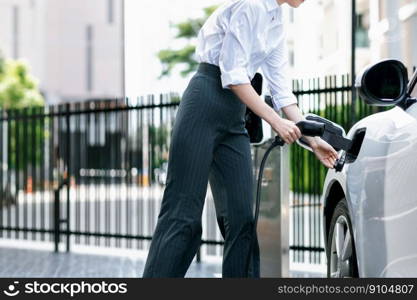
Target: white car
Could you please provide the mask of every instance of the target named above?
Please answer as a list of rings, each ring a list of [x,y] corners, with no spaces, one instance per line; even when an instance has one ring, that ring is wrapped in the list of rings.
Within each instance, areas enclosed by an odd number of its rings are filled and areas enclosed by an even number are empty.
[[[329,170],[325,181],[322,199],[324,207],[323,220],[329,277],[417,277],[417,149],[417,71],[408,83],[406,67],[400,62],[395,60],[386,60],[365,69],[362,75],[358,76],[356,84],[362,99],[370,105],[384,106],[395,105],[392,109],[369,116],[356,123],[346,136],[353,142],[350,150],[339,152],[340,161],[337,170]]]

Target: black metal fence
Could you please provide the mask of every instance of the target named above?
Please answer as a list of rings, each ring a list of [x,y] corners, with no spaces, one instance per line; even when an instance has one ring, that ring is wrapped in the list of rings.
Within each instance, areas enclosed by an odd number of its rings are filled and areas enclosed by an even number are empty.
[[[162,95],[125,100],[91,101],[54,106],[2,111],[0,117],[0,238],[34,240],[54,242],[57,251],[59,243],[66,242],[67,251],[74,244],[142,249],[146,250],[157,220],[166,172],[170,134],[179,100],[177,95]],[[210,192],[204,214],[205,229],[203,236],[205,245],[217,245],[221,243],[215,219],[206,216],[214,214]],[[210,256],[221,250],[212,247],[206,251]]]
[[[0,112],[0,238],[35,240],[59,243],[65,242],[67,250],[74,244],[130,248],[147,250],[158,215],[166,173],[170,136],[179,100],[179,96],[171,94],[123,100],[91,101],[61,105]],[[324,262],[321,226],[320,197],[325,171],[312,154],[298,147],[291,147],[291,255],[294,262],[319,263]],[[345,76],[294,82],[294,90],[303,111],[319,114],[349,129],[354,121],[374,111],[359,101],[352,108],[350,78]],[[213,200],[209,189],[203,214],[203,244],[201,255],[222,255],[222,239],[216,223]]]
[[[321,264],[326,261],[324,250],[325,245],[322,230],[322,210],[321,195],[327,169],[315,158],[314,154],[300,147],[291,147],[291,167],[290,174],[291,178],[290,217],[291,230],[290,239],[291,261],[299,263]],[[314,113],[342,125],[347,132],[356,121],[381,110],[380,108],[369,106],[357,98],[353,102],[351,79],[349,75],[345,75],[293,81],[293,90],[298,99],[299,106],[304,113]]]

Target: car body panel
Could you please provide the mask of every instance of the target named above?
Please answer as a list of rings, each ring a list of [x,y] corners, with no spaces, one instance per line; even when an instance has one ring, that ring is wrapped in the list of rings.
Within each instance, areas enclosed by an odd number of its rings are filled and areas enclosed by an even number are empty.
[[[417,170],[417,104],[413,104],[405,111],[398,107],[387,111],[372,115],[358,122],[348,133],[348,137],[352,139],[357,129],[366,128],[366,133],[361,150],[356,160],[352,163],[346,164],[342,172],[337,173],[333,170],[329,171],[326,177],[323,198],[325,208],[331,200],[328,196],[332,186],[336,181],[342,188],[347,201],[352,223],[359,270],[359,276],[364,277],[417,277],[417,242],[414,237],[417,227],[417,191],[414,185],[415,179],[414,175]],[[323,216],[327,218],[332,216]]]

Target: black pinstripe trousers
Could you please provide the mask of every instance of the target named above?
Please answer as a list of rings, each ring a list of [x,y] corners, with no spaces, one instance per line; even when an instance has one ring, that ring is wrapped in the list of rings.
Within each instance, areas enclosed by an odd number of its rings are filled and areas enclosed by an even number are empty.
[[[232,91],[222,88],[219,67],[210,64],[202,63],[186,89],[179,107],[173,129],[169,156],[167,180],[157,224],[152,240],[144,272],[143,277],[184,277],[188,268],[200,245],[202,232],[201,219],[204,202],[209,181],[213,194],[218,225],[225,240],[222,269],[223,277],[246,277],[246,263],[249,254],[253,224],[253,215],[252,206],[254,197],[252,167],[249,136],[245,128],[245,115],[246,107]],[[252,253],[251,276],[259,278],[259,249],[256,236]]]

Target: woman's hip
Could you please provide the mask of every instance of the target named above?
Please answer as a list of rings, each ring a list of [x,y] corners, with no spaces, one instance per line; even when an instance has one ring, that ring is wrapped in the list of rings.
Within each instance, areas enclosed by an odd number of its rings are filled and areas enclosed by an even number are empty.
[[[238,98],[230,89],[223,89],[220,77],[220,73],[216,72],[216,66],[207,64],[200,64],[198,71],[194,75],[191,79],[183,95],[180,105],[179,114],[186,119],[193,117],[200,119],[202,121],[212,122],[227,126],[238,123],[244,125],[244,121],[246,109],[246,105],[238,99]],[[185,114],[190,116],[183,116]]]

